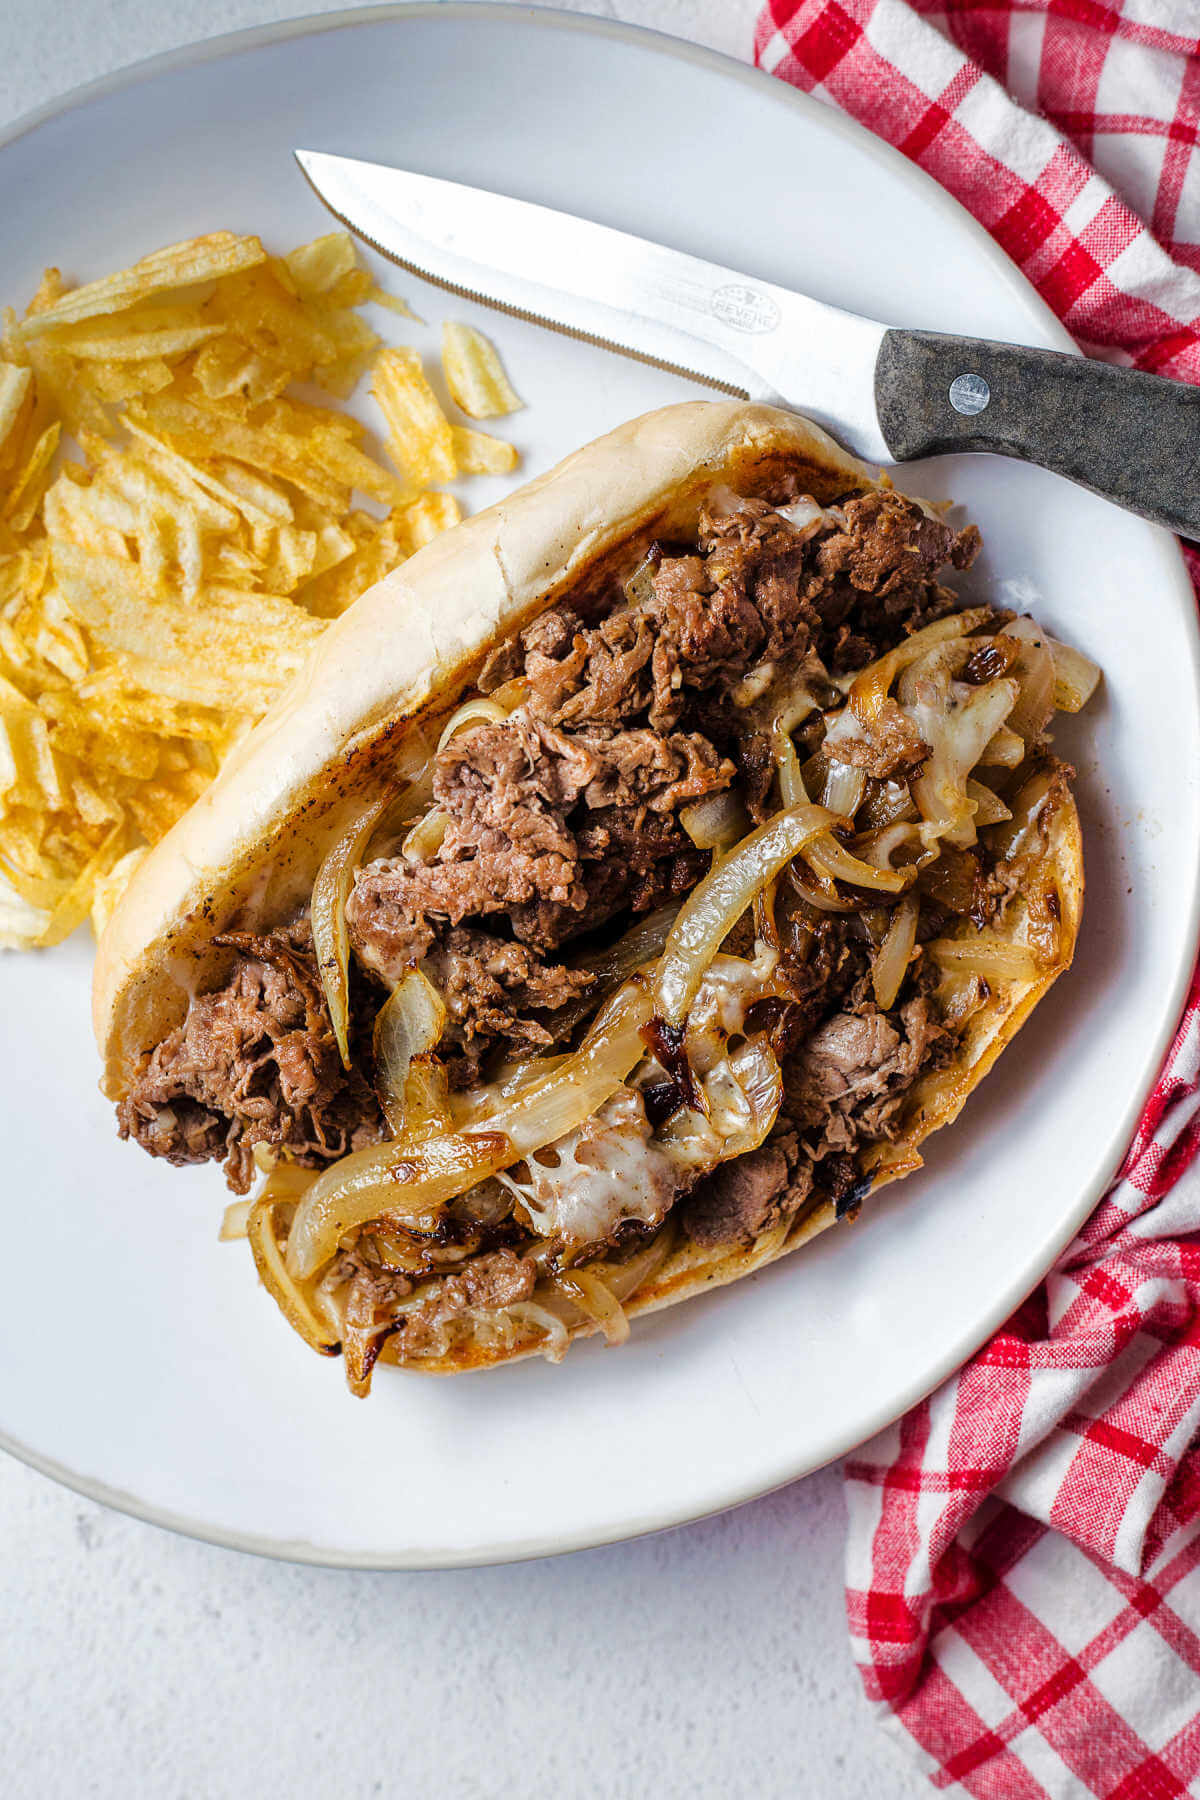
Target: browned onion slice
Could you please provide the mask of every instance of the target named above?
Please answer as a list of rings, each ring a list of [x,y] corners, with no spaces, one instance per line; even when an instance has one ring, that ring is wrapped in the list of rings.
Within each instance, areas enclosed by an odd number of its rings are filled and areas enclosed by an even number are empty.
[[[300,1280],[312,1276],[334,1253],[344,1234],[372,1219],[386,1216],[425,1232],[433,1228],[438,1212],[450,1201],[515,1159],[514,1147],[502,1132],[489,1130],[466,1134],[448,1134],[414,1144],[391,1142],[354,1152],[335,1163],[316,1181],[298,1205],[288,1238],[286,1262],[289,1274]]]
[[[410,1083],[416,1058],[426,1058],[436,1047],[445,1028],[446,1008],[438,991],[419,968],[408,972],[377,1014],[374,1028],[373,1045],[378,1096],[394,1138],[405,1136]]]
[[[947,616],[922,629],[856,675],[848,696],[849,704],[860,719],[866,721],[878,717],[893,682],[903,669],[935,647],[954,639],[966,637],[992,615],[990,608],[980,607]]]
[[[731,789],[708,795],[682,809],[679,815],[680,822],[697,848],[723,851],[739,840],[749,828],[749,820],[740,796]]]
[[[910,893],[901,900],[896,907],[872,968],[872,984],[877,1005],[885,1013],[894,1005],[915,946],[920,901],[917,893]]]
[[[1037,979],[1042,972],[1039,962],[1028,946],[1008,940],[993,932],[981,931],[970,937],[934,940],[926,946],[928,954],[947,972],[955,974],[977,974],[992,982],[1029,981]]]
[[[659,1014],[670,1024],[681,1027],[707,968],[727,936],[757,895],[780,870],[835,821],[827,809],[803,803],[779,813],[750,834],[711,871],[692,892],[674,923],[653,981]]]
[[[349,1069],[349,942],[344,910],[354,879],[368,845],[394,797],[389,793],[375,796],[360,811],[327,854],[316,877],[311,897],[311,926],[316,963],[343,1065]]]
[[[525,1084],[509,1099],[478,1117],[471,1130],[391,1142],[351,1153],[330,1167],[312,1186],[297,1209],[288,1245],[288,1267],[298,1277],[311,1276],[333,1253],[345,1233],[377,1217],[393,1217],[427,1231],[444,1205],[486,1178],[581,1126],[617,1089],[646,1051],[641,1033],[651,1015],[650,997],[644,984],[635,980],[611,998],[577,1051],[563,1059],[550,1073]]]

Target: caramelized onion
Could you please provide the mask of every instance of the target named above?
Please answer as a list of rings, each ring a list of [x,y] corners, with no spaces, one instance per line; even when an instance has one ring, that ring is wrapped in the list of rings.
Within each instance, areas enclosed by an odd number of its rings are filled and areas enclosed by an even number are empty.
[[[1058,775],[1053,765],[1035,771],[1010,800],[1011,818],[990,830],[988,841],[989,847],[995,856],[1001,860],[1012,859],[1026,850],[1030,835],[1039,825],[1047,805],[1051,803]]]
[[[1006,725],[999,728],[985,746],[978,760],[978,766],[1015,768],[1023,761],[1026,751],[1025,740]]]
[[[434,1050],[445,1028],[446,1010],[439,992],[421,971],[413,968],[404,977],[376,1016],[373,1041],[377,1093],[394,1138],[405,1135],[409,1084],[415,1058],[425,1058]],[[429,1085],[418,1078],[415,1091],[426,1092]]]
[[[619,1300],[594,1268],[577,1268],[557,1274],[552,1284],[576,1304],[584,1316],[599,1326],[609,1347],[618,1347],[628,1339],[630,1326]]]
[[[349,1069],[349,941],[344,909],[356,874],[368,845],[394,798],[389,792],[372,798],[360,811],[323,860],[313,886],[311,902],[311,928],[316,962],[342,1064]]]
[[[679,815],[680,822],[695,845],[702,849],[726,850],[743,836],[749,828],[749,819],[740,797],[734,790],[727,790],[719,793],[710,794],[682,809]]]
[[[967,796],[966,783],[987,745],[1014,712],[1021,696],[1018,681],[1004,676],[977,688],[955,682],[946,646],[940,646],[904,670],[898,687],[900,702],[923,739],[932,746],[932,754],[910,788],[926,826],[921,836],[929,847],[940,839],[961,846],[975,842],[974,805]]]
[[[489,697],[475,697],[464,702],[449,717],[438,739],[437,751],[441,752],[455,735],[465,728],[487,723],[502,723],[509,717],[509,710],[493,696]]]
[[[632,608],[636,609],[644,605],[653,595],[653,578],[662,560],[662,553],[656,546],[652,546],[633,573],[624,584],[624,590],[627,601]]]
[[[976,974],[991,982],[1032,981],[1041,973],[1038,961],[1027,945],[1013,942],[993,932],[981,931],[971,937],[934,940],[926,946],[927,951],[942,968],[953,974]]]
[[[855,841],[855,848],[865,862],[877,869],[888,870],[892,869],[892,858],[901,847],[920,846],[920,830],[918,825],[909,821],[895,821],[859,838]],[[927,859],[927,857],[915,859],[917,864]]]
[[[231,1202],[225,1207],[217,1241],[226,1242],[246,1239],[249,1217],[255,1201],[247,1199]]]
[[[805,803],[788,808],[751,833],[702,880],[683,905],[668,938],[653,982],[659,1012],[670,1025],[682,1026],[709,963],[746,909],[779,871],[834,822],[828,810]]]
[[[642,1033],[651,1016],[651,998],[644,984],[636,979],[617,992],[602,1010],[578,1050],[564,1058],[553,1071],[524,1084],[507,1104],[484,1116],[486,1129],[506,1132],[514,1147],[513,1161],[527,1156],[582,1125],[613,1095],[645,1052]]]
[[[890,923],[872,966],[872,985],[877,1006],[885,1013],[894,1005],[914,949],[920,902],[918,894],[910,893],[904,897],[894,909]]]
[[[288,1241],[287,1265],[292,1277],[310,1277],[333,1254],[345,1233],[374,1219],[387,1216],[425,1233],[433,1229],[437,1215],[448,1202],[516,1159],[516,1151],[502,1131],[486,1130],[474,1133],[450,1133],[415,1144],[391,1142],[350,1153],[332,1165],[316,1181],[298,1205]]]
[[[338,1347],[337,1335],[331,1335],[328,1322],[318,1317],[298,1285],[289,1266],[291,1249],[290,1236],[287,1261],[280,1249],[275,1227],[276,1200],[264,1194],[257,1199],[250,1213],[247,1233],[260,1277],[289,1322],[313,1349],[327,1355],[335,1353]]]
[[[851,821],[863,800],[866,783],[866,775],[864,770],[851,764],[834,760],[830,763],[821,801],[830,811]]]
[[[1006,635],[1019,640],[1022,648],[1012,671],[1018,682],[1019,694],[1008,721],[1009,727],[1021,736],[1027,745],[1041,736],[1054,710],[1055,667],[1046,635],[1026,616],[1011,622],[1006,628]]]
[[[860,860],[842,845],[830,834],[808,846],[804,852],[805,859],[818,877],[830,882],[838,879],[869,889],[894,894],[903,893],[914,878],[912,868],[892,869]]]
[[[450,1132],[417,1140],[405,1139],[353,1152],[336,1163],[319,1178],[298,1207],[288,1247],[289,1267],[296,1276],[309,1276],[330,1256],[345,1233],[378,1217],[396,1218],[428,1232],[445,1204],[490,1176],[583,1125],[610,1098],[645,1052],[641,1032],[651,1016],[650,998],[642,982],[633,981],[611,998],[578,1050],[562,1059],[550,1073],[534,1077],[509,1098],[476,1115],[470,1132]]]
[[[992,615],[990,608],[980,607],[950,615],[922,629],[856,675],[848,695],[849,705],[863,722],[878,718],[893,682],[902,671],[934,648],[954,639],[964,638]]]
[[[841,898],[838,894],[835,883],[830,882],[822,888],[813,872],[800,859],[788,866],[786,877],[793,889],[804,902],[818,911],[839,915],[857,914],[861,911],[862,903]]]
[[[552,1362],[561,1361],[569,1346],[569,1336],[565,1324],[545,1305],[529,1300],[511,1304],[502,1311],[502,1316],[512,1320],[519,1325],[533,1325],[543,1333],[544,1341],[538,1347],[540,1354]]]
[[[772,736],[772,748],[777,767],[783,808],[792,808],[808,802],[809,798],[799,760],[792,738],[787,731],[777,727]]]
[[[448,1073],[439,1058],[432,1054],[422,1054],[413,1057],[404,1089],[403,1113],[406,1133],[410,1139],[418,1139],[426,1135],[447,1130],[452,1126]]]
[[[428,863],[435,858],[445,837],[449,824],[448,814],[434,806],[416,822],[405,836],[401,845],[401,855],[411,863]]]
[[[1102,674],[1099,666],[1080,651],[1047,635],[1043,637],[1052,659],[1054,669],[1053,704],[1056,710],[1077,714],[1093,695]]]
[[[977,829],[1003,822],[1011,818],[1012,814],[1009,808],[996,792],[985,784],[975,779],[968,779],[966,786],[967,797],[975,807],[974,822]]]

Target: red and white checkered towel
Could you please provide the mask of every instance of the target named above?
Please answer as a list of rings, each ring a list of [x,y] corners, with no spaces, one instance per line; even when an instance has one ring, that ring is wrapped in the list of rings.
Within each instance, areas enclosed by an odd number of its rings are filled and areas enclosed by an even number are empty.
[[[1200,1387],[1200,1171],[1184,1174],[1200,1149],[1200,977],[1117,1184],[1035,1294],[959,1375],[848,1461],[848,1615],[866,1693],[916,1742],[935,1786],[995,1800],[1104,1796],[1106,1800],[1161,1800],[1200,1792]],[[839,106],[927,169],[989,229],[1085,348],[1109,359],[1200,383],[1200,38],[1199,0],[783,0],[768,0],[755,39],[761,66]]]

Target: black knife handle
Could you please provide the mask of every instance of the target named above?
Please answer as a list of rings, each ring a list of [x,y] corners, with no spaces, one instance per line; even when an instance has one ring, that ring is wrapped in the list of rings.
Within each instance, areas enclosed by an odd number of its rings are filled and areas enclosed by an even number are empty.
[[[1192,540],[1200,540],[1200,388],[1067,354],[947,335],[892,329],[884,335],[876,367],[875,392],[879,420],[891,453],[897,460],[962,451],[989,451],[1036,463]]]

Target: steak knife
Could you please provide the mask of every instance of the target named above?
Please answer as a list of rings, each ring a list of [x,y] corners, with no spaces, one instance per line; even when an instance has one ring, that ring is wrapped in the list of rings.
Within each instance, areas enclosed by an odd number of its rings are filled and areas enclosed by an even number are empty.
[[[952,452],[988,451],[1038,464],[1192,540],[1200,540],[1200,388],[1068,354],[1004,343],[888,326],[767,282],[574,216],[472,187],[361,160],[298,149],[297,161],[320,198],[339,220],[392,261],[462,296],[672,371],[730,394],[804,412],[868,462],[887,463]]]

